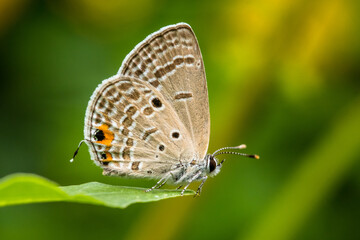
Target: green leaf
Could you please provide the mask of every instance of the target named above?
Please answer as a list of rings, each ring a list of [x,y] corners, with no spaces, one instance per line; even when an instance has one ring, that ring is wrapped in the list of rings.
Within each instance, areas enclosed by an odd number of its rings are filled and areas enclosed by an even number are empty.
[[[59,186],[55,183],[44,178],[33,174],[13,174],[0,179],[0,207],[4,206],[20,204],[46,202],[57,202],[62,201],[84,203],[107,206],[107,207],[124,208],[134,203],[143,202],[149,202],[181,196],[181,190],[156,190],[146,193],[145,188],[141,188],[109,185],[96,182],[91,182],[78,185],[66,186]],[[183,195],[193,195],[195,191],[187,190]]]

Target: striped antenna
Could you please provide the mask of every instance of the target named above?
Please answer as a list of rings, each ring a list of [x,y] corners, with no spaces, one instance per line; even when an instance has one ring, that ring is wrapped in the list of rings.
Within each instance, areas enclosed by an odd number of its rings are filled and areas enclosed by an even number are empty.
[[[239,155],[251,158],[259,159],[260,157],[258,155],[254,154],[248,154],[244,153],[232,152],[228,151],[222,152],[223,150],[236,149],[245,149],[246,147],[245,143],[235,147],[224,147],[217,150],[212,154],[214,157],[218,155],[224,154],[228,154]]]

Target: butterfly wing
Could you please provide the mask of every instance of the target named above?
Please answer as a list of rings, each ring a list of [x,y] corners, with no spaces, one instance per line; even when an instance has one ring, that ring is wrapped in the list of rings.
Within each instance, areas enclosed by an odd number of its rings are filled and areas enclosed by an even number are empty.
[[[102,82],[95,91],[89,102],[85,118],[85,139],[90,148],[91,158],[99,165],[103,167],[105,174],[122,175],[138,177],[159,177],[178,165],[190,161],[204,159],[207,150],[209,139],[209,111],[206,80],[202,58],[196,38],[190,26],[182,23],[163,28],[159,31],[152,34],[139,44],[135,48],[125,59],[117,75]]]
[[[204,66],[202,57],[198,43],[194,33],[190,26],[184,23],[167,26],[148,36],[145,40],[138,44],[130,54],[125,59],[118,73],[120,75],[135,77],[150,84],[158,90],[164,98],[173,108],[177,116],[185,126],[186,130],[190,136],[185,147],[193,146],[196,159],[204,159],[208,149],[210,129],[210,118],[207,86]]]
[[[184,125],[180,120],[171,105],[156,88],[146,82],[134,78],[116,75],[100,84],[93,94],[89,103],[85,119],[85,139],[90,148],[91,157],[97,165],[102,166],[107,174],[130,176],[153,177],[158,177],[165,173],[170,171],[172,167],[179,163],[179,160],[189,158],[195,150],[189,146],[187,140],[191,138]]]

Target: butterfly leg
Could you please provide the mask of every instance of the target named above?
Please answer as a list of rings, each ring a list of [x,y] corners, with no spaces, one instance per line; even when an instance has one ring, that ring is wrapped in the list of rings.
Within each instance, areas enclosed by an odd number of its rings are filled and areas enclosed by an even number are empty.
[[[181,193],[181,195],[183,195],[185,191],[191,183],[197,179],[201,174],[201,171],[199,171],[195,174],[194,175],[188,182],[188,183],[183,189]]]
[[[165,184],[167,180],[165,181],[164,181],[159,185],[154,188],[158,189],[165,185]]]
[[[176,190],[178,190],[184,185],[181,185],[177,187]]]
[[[201,192],[201,190],[208,177],[209,176],[204,176],[202,181],[197,190],[195,195],[193,196],[195,197],[200,196]]]
[[[161,187],[166,183],[169,178],[169,175],[166,175],[158,181],[154,186],[146,190],[145,192],[149,192],[153,190]]]

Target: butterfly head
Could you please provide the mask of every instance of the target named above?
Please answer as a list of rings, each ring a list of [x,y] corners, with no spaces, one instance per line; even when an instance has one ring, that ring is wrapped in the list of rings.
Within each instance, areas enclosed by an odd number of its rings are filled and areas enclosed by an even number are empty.
[[[227,147],[221,148],[217,150],[212,154],[208,154],[206,157],[206,163],[208,174],[208,175],[212,177],[218,174],[220,170],[225,159],[223,159],[220,163],[218,160],[216,157],[216,156],[224,154],[228,154],[239,155],[252,158],[259,159],[259,156],[255,154],[250,154],[235,152],[228,151],[224,151],[224,150],[235,149],[245,149],[247,145],[243,144],[242,145],[234,147]]]
[[[209,176],[213,177],[214,176],[218,174],[221,168],[222,164],[224,161],[224,160],[219,163],[218,164],[218,160],[211,154],[208,154],[206,157],[206,168]]]

